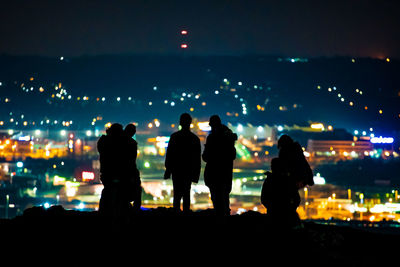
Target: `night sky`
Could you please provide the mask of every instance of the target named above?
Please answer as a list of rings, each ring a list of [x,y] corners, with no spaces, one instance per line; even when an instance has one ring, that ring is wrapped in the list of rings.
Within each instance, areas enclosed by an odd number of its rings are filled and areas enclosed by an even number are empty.
[[[92,1],[17,0],[13,1],[2,1],[0,5],[0,54],[23,55],[70,56],[109,54],[174,54],[182,52],[179,47],[182,41],[179,30],[186,29],[189,33],[185,41],[189,46],[186,52],[195,55],[232,55],[255,54],[280,55],[306,57],[329,56],[344,56],[386,58],[400,58],[400,1],[368,0],[279,1],[205,1],[154,1],[150,0],[138,1]]]

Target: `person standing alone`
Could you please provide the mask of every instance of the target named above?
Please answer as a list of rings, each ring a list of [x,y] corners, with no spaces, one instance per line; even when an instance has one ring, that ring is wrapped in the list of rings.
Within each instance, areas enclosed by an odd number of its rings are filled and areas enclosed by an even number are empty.
[[[168,179],[172,176],[174,196],[173,199],[173,208],[178,211],[180,211],[181,200],[183,199],[183,212],[190,212],[190,196],[191,184],[192,182],[197,183],[199,179],[201,167],[201,148],[200,139],[195,134],[190,131],[190,126],[192,122],[191,116],[187,113],[183,113],[180,117],[180,123],[181,129],[171,135],[166,154],[164,179]]]

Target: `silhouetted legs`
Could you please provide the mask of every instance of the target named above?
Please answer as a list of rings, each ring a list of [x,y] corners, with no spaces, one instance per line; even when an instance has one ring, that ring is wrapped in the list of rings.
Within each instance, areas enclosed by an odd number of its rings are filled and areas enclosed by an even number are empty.
[[[110,216],[117,218],[125,217],[129,214],[130,204],[127,198],[125,192],[125,187],[118,184],[114,184],[112,185],[107,185],[102,191],[101,197],[99,205],[99,212],[101,215]]]
[[[221,184],[217,184],[209,187],[210,191],[211,197],[216,215],[230,215],[230,202],[229,195],[231,191],[231,185]]]
[[[140,210],[142,201],[142,190],[141,183],[140,179],[135,179],[133,182],[133,188],[134,192],[133,201],[133,207],[134,211],[136,211]]]
[[[179,212],[180,208],[181,199],[183,199],[183,211],[186,212],[190,211],[190,199],[191,181],[183,181],[175,179],[173,179],[174,196],[173,203],[173,208]]]

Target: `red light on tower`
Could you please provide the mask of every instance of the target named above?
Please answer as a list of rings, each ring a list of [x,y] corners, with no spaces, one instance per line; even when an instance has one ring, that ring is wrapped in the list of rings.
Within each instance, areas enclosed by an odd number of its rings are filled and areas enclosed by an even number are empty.
[[[181,33],[183,35],[187,35],[188,34],[187,30],[182,30]]]
[[[182,45],[181,43],[181,48],[184,49],[188,48],[188,45],[184,43]]]

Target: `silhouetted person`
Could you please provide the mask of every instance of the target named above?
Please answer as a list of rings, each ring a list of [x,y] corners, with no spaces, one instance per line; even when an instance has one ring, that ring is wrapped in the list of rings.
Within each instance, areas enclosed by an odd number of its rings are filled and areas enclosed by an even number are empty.
[[[314,184],[313,177],[313,173],[303,153],[303,149],[299,143],[294,141],[290,136],[286,135],[282,135],[278,141],[279,157],[282,161],[283,167],[289,178],[296,183],[298,189],[302,188],[306,186],[311,186]]]
[[[202,157],[206,164],[204,176],[205,185],[209,187],[214,208],[217,215],[230,215],[230,204],[229,197],[232,187],[232,180],[233,176],[232,172],[233,168],[233,162],[236,157],[236,150],[234,146],[237,136],[226,126],[221,123],[221,119],[216,115],[210,116],[209,124],[211,127],[211,131],[207,138]]]
[[[201,148],[200,139],[195,134],[190,131],[190,126],[192,122],[192,118],[188,113],[184,113],[180,117],[181,130],[178,131],[172,134],[170,138],[166,154],[165,164],[166,170],[164,176],[166,180],[172,175],[174,193],[173,204],[174,209],[180,210],[181,199],[183,199],[183,211],[186,212],[190,211],[190,196],[191,184],[192,182],[197,183],[199,179],[201,164]]]
[[[271,161],[271,171],[266,172],[267,177],[263,184],[261,194],[261,202],[267,209],[267,214],[273,223],[280,226],[295,226],[299,224],[299,218],[296,210],[300,203],[300,196],[296,184],[291,180],[289,178],[283,164],[282,160],[279,158],[273,158]]]
[[[126,188],[129,181],[127,175],[129,163],[127,148],[128,148],[127,143],[128,137],[124,132],[121,124],[115,123],[106,131],[106,135],[100,137],[97,143],[97,147],[100,157],[100,178],[104,186],[99,205],[99,210],[100,214],[116,217],[126,216],[130,207],[130,200],[127,194]]]
[[[132,138],[136,133],[136,126],[133,124],[129,124],[125,127],[124,132],[128,138],[127,139],[126,156],[128,160],[127,172],[127,176],[129,180],[129,185],[127,194],[128,194],[131,201],[133,201],[133,206],[134,210],[139,210],[141,206],[141,200],[142,190],[140,177],[140,173],[137,167],[136,161],[137,157],[137,152],[138,146],[137,141]]]

